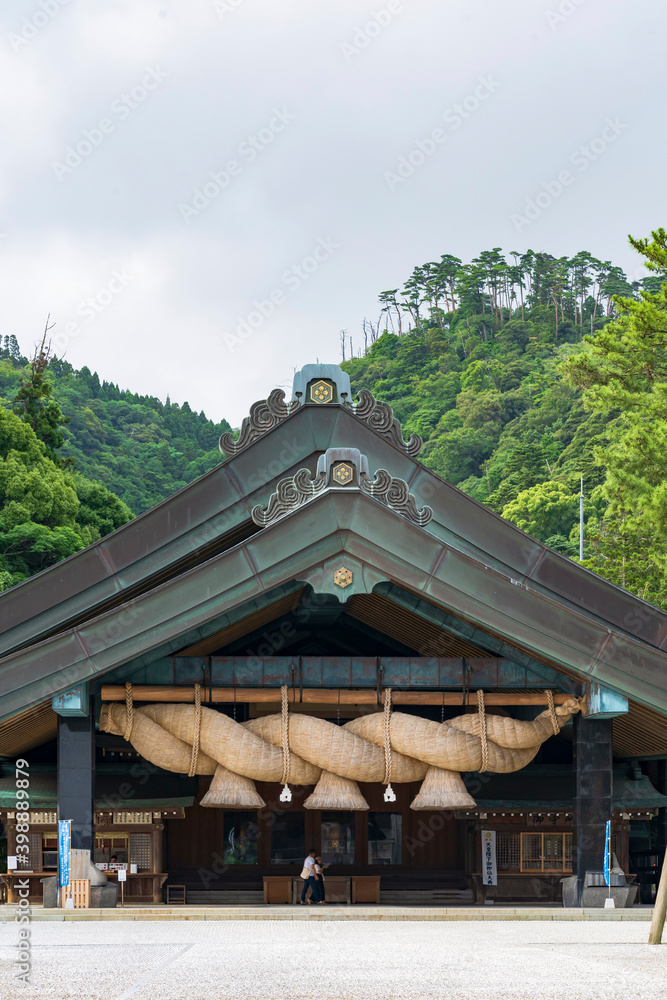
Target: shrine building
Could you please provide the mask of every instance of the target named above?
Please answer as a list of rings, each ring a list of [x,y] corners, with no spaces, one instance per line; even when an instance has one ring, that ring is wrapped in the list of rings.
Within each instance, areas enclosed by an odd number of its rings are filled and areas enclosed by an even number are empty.
[[[640,881],[639,899],[650,903],[657,877],[656,859],[667,843],[667,614],[545,547],[420,464],[421,439],[404,436],[390,406],[362,390],[354,401],[348,375],[334,365],[308,365],[295,375],[292,394],[277,390],[251,407],[238,436],[223,434],[221,465],[98,542],[0,595],[0,816],[10,868],[0,859],[0,878],[10,901],[16,877],[29,878],[34,903],[57,866],[57,819],[72,820],[72,845],[112,881],[128,865],[124,893],[128,902],[249,903],[291,902],[305,855],[313,847],[355,902],[461,904],[486,901],[561,903],[561,880],[576,874],[580,901],[585,873],[602,870],[607,820],[617,865]],[[29,833],[17,832],[15,761],[29,770]],[[495,833],[496,885],[485,885],[482,838]]]

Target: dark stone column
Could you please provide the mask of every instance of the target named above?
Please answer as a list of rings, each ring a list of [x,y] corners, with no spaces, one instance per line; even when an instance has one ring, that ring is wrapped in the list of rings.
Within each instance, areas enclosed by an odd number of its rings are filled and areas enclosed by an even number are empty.
[[[93,795],[95,775],[95,729],[92,698],[88,717],[58,717],[57,783],[59,820],[71,820],[71,845],[73,849],[84,849],[92,852],[94,845],[94,824]]]
[[[573,763],[575,774],[574,854],[573,861],[574,872],[579,878],[579,899],[583,886],[585,871],[601,871],[603,866],[606,822],[612,818],[612,719],[591,719],[576,715],[574,719],[573,750]]]

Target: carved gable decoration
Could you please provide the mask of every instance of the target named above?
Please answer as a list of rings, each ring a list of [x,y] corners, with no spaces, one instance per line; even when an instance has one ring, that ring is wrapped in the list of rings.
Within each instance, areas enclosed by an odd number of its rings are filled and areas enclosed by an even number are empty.
[[[394,416],[392,408],[389,404],[376,400],[369,390],[360,390],[358,402],[349,404],[353,413],[380,434],[390,440],[395,446],[404,451],[411,457],[417,457],[423,445],[423,440],[418,434],[413,434],[406,443],[404,439],[400,423]]]
[[[369,476],[367,456],[361,454],[358,449],[327,449],[319,459],[315,478],[311,478],[310,470],[303,468],[292,476],[280,480],[266,507],[256,505],[251,512],[252,520],[260,526],[265,526],[299,508],[327,490],[344,488],[361,491],[421,527],[425,527],[432,519],[434,511],[429,507],[418,508],[416,500],[405,481],[391,476],[386,470],[380,469],[372,480]]]
[[[225,433],[220,437],[219,446],[221,452],[229,457],[238,454],[281,422],[300,405],[298,399],[288,404],[284,402],[285,392],[281,389],[275,389],[270,394],[268,398],[254,403],[251,407],[249,416],[244,418],[238,438],[234,438],[233,433]]]
[[[393,510],[422,527],[426,526],[432,519],[434,511],[429,507],[418,508],[414,495],[409,492],[409,487],[404,480],[392,477],[386,470],[379,469],[373,480],[365,479],[361,483],[361,489]]]

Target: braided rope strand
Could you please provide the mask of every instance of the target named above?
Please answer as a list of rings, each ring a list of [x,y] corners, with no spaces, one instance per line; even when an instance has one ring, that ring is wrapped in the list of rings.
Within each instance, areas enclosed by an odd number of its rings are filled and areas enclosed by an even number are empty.
[[[194,690],[194,702],[195,706],[194,725],[194,731],[190,765],[188,773],[188,777],[193,777],[196,773],[200,744],[202,712],[201,703],[201,686],[195,683]]]
[[[286,684],[281,687],[281,726],[282,748],[282,757],[283,767],[281,781],[284,787],[289,782],[290,760],[289,733],[288,688]]]
[[[391,741],[391,688],[386,688],[384,694],[384,705],[383,726],[384,748],[385,771],[383,784],[389,785],[391,780],[392,764]]]
[[[479,773],[487,771],[488,766],[488,749],[487,726],[484,697],[484,693],[481,689],[477,691],[477,698],[480,729],[481,753],[481,765],[479,769]]]
[[[392,763],[391,732],[391,688],[386,688],[384,695],[383,734],[384,764],[384,781],[386,785],[384,796],[384,802],[396,802],[396,795],[391,787]]]
[[[550,718],[554,731],[554,735],[558,735],[561,727],[555,710],[553,693],[552,690],[546,690],[546,692],[548,703],[548,709]]]
[[[131,682],[126,682],[125,687],[126,721],[124,736],[126,741],[130,742],[132,733],[134,718],[134,713],[132,691],[132,686]]]

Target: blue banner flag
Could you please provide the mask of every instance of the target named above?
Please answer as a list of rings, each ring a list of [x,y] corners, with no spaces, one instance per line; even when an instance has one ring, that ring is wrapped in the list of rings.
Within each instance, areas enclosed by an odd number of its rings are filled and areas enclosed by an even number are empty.
[[[609,819],[606,824],[605,848],[604,863],[604,872],[605,884],[608,888],[610,885],[610,872],[611,864],[610,866],[611,846],[611,822]]]
[[[58,853],[59,883],[60,887],[69,885],[70,881],[70,860],[71,838],[71,820],[58,821]]]

